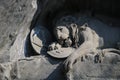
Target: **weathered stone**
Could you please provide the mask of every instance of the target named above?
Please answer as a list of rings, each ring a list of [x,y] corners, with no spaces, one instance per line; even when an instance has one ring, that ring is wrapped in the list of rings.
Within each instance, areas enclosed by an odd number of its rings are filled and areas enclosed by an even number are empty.
[[[24,48],[25,50],[25,44],[26,38],[30,31],[29,32],[29,28],[31,24],[30,22],[31,22],[35,13],[37,9],[37,4],[36,0],[32,0],[30,1],[26,1],[24,2],[20,1],[22,6],[23,4],[24,6],[24,8],[21,14],[24,14],[25,17],[24,18],[20,24],[19,25],[20,29],[21,28],[19,32],[18,31],[18,36],[17,36],[15,41],[10,50],[10,60],[14,60],[19,59],[25,57]],[[35,3],[33,6],[33,1]],[[20,14],[19,12],[18,14]]]
[[[119,1],[115,1],[109,0],[110,1],[96,0],[89,1],[85,0],[37,0],[39,1],[38,5],[42,6],[42,8],[37,8],[40,10],[36,10],[37,9],[36,0],[0,0],[0,62],[4,62],[9,61],[9,52],[11,56],[11,60],[17,60],[17,59],[25,57],[25,52],[26,52],[24,48],[26,48],[25,44],[27,44],[26,41],[27,40],[26,37],[29,38],[29,28],[31,24],[32,18],[34,22],[33,17],[36,11],[40,12],[41,9],[42,11],[41,15],[39,17],[40,20],[40,21],[44,23],[44,25],[49,25],[49,30],[53,29],[51,24],[56,15],[62,12],[67,11],[71,13],[73,13],[78,11],[82,11],[90,10],[90,14],[93,13],[92,16],[96,13],[104,13],[119,17]],[[61,63],[56,59],[40,58],[41,57],[37,58],[33,57],[35,58],[26,58],[23,60],[8,63],[0,64],[0,80],[27,80],[25,79],[34,80],[44,80],[42,79],[51,80],[62,80],[66,79],[62,76],[64,76],[61,72],[61,67],[64,68],[61,66],[57,66]],[[119,61],[116,60],[120,58],[114,57],[116,58],[112,59],[112,56],[103,61],[107,61],[109,62],[99,64],[97,63],[88,62],[76,63],[77,67],[73,70],[75,74],[74,76],[75,80],[85,79],[92,80],[115,80],[120,79]],[[32,53],[30,48],[26,50]],[[88,77],[84,77],[87,73]],[[112,25],[114,23],[108,22]],[[97,24],[96,21],[92,22]],[[106,31],[110,32],[110,29]],[[98,26],[101,27],[101,25]],[[12,48],[9,47],[13,46],[12,47]],[[92,58],[89,59],[92,60]],[[111,40],[111,35],[110,38]],[[10,53],[9,51],[10,48]]]
[[[0,37],[1,35],[0,39],[0,62],[4,62],[9,61],[9,54],[10,52],[11,56],[13,56],[12,54],[16,55],[21,54],[22,54],[23,49],[21,49],[24,48],[24,43],[23,39],[24,41],[27,34],[28,34],[27,29],[28,28],[30,27],[31,23],[32,20],[37,9],[37,0],[28,0],[30,1],[22,0],[1,0],[0,3]],[[11,46],[14,46],[14,49],[12,48],[13,49],[9,52]],[[6,56],[5,61],[1,56],[4,56],[5,54]],[[17,34],[18,36],[16,40],[16,38]],[[14,43],[15,40],[15,45]],[[22,48],[20,47],[22,46]]]
[[[61,70],[62,68],[58,65],[60,64],[57,60],[53,59],[48,58],[50,59],[48,60],[47,58],[43,57],[39,57],[37,58],[29,59],[21,60],[18,62],[20,73],[20,77],[21,75],[20,79],[23,80],[27,79],[32,80],[63,80],[64,74],[63,76]]]
[[[29,33],[29,32],[28,28],[22,27],[22,30],[21,28],[20,32],[17,37],[13,45],[10,50],[10,61],[15,60],[22,59],[20,58],[25,58],[25,49],[24,51],[25,47],[25,44],[26,38]]]
[[[18,77],[18,73],[17,70],[18,72],[17,67],[17,63],[15,62],[11,63],[6,63],[0,64],[0,80],[14,80]]]
[[[4,79],[13,80],[46,80],[66,80],[65,76],[63,72],[64,72],[63,65],[63,60],[53,59],[55,58],[49,58],[42,56],[35,56],[37,57],[32,57],[28,58],[20,59],[18,61],[6,63],[0,64],[0,80],[6,80]],[[73,70],[72,70],[74,78],[74,80],[107,80],[119,80],[120,78],[120,68],[119,70],[120,64],[120,55],[118,55],[114,53],[107,53],[104,58],[102,63],[95,63],[94,60],[94,55],[92,54],[88,54],[86,58],[81,62],[81,60],[77,60],[79,61],[73,66]]]
[[[69,56],[71,56],[69,55],[75,51],[75,49],[73,48],[70,47],[66,48],[62,48],[50,51],[47,51],[47,53],[51,56],[55,58],[65,58]]]
[[[47,58],[43,56],[39,56],[37,57],[33,57],[21,59],[18,61],[4,64],[0,64],[0,80],[6,80],[4,79],[11,80],[27,80],[25,79],[30,80],[63,80],[65,79],[61,69],[62,69],[62,65],[58,65],[61,64],[61,61],[56,59],[48,58]]]
[[[74,80],[88,80],[86,79],[91,80],[119,80],[120,78],[120,68],[119,70],[120,64],[120,55],[118,55],[115,53],[106,53],[104,58],[102,62],[100,63],[95,63],[94,61],[94,57],[93,55],[89,55],[88,53],[88,56],[85,60],[85,61],[78,60],[78,61],[73,67],[73,72]]]
[[[117,43],[117,47],[120,51],[120,42]]]
[[[47,52],[48,44],[49,46],[52,41],[52,38],[50,32],[44,27],[39,25],[34,28],[32,30],[30,34],[30,38],[31,44],[34,50],[39,54],[46,53]]]

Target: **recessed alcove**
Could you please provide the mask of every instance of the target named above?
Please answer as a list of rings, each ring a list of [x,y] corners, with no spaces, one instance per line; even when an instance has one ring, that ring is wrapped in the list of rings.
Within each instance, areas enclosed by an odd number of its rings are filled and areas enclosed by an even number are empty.
[[[40,13],[34,16],[38,17],[34,20],[35,22],[36,23],[32,26],[31,27],[33,28],[29,28],[32,30],[36,25],[41,25],[47,28],[50,32],[52,36],[53,41],[55,39],[53,33],[53,29],[55,26],[54,22],[58,19],[62,17],[63,16],[69,15],[73,15],[78,13],[85,14],[88,16],[95,18],[98,18],[106,21],[107,19],[107,22],[110,21],[109,23],[111,23],[111,22],[116,25],[120,25],[119,22],[120,12],[118,10],[120,9],[119,5],[117,1],[116,2],[112,0],[105,0],[107,1],[101,0],[48,0],[50,1],[46,1],[46,3],[42,4],[38,4],[38,6],[39,6],[44,5],[43,6],[40,10],[39,8],[41,7],[38,7],[38,10],[36,10]],[[40,3],[40,1],[37,2]],[[101,17],[102,14],[102,19]],[[98,16],[99,15],[101,16]]]
[[[55,19],[57,17],[64,15],[78,13],[78,12],[81,13],[86,13],[94,17],[95,16],[98,14],[106,16],[114,17],[118,18],[120,17],[119,13],[120,15],[119,9],[120,9],[119,5],[119,1],[109,0],[103,1],[105,0],[58,0],[60,1],[56,0],[58,1],[54,0],[49,0],[46,4],[42,9],[40,14],[39,15],[38,23],[42,23],[42,24],[47,26],[49,30],[50,29],[51,30],[52,28],[50,27],[54,27],[51,25],[53,25],[52,23],[53,19]]]

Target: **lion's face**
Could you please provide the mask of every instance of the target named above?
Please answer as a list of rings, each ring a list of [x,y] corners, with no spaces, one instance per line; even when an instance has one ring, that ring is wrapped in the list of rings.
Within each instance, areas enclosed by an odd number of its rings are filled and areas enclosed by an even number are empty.
[[[75,38],[76,40],[76,35],[78,31],[77,32],[78,28],[77,30],[77,25],[73,23],[77,23],[74,21],[76,21],[76,17],[74,17],[70,15],[63,17],[56,21],[55,26],[56,24],[55,30],[54,28],[55,32],[54,30],[55,33],[54,33],[56,37],[56,38],[60,45],[61,43],[62,46],[69,47],[70,47],[74,45],[76,41]]]
[[[54,33],[57,40],[59,44],[60,44],[65,47],[70,47],[72,45],[72,41],[71,41],[70,37],[69,33],[70,35],[69,29],[65,26],[57,26],[55,29],[55,33]]]

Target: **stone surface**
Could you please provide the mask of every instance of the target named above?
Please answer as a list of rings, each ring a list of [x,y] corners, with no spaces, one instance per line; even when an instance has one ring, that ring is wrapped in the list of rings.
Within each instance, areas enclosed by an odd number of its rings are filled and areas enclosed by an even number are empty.
[[[120,15],[119,8],[120,10],[119,1],[115,1],[111,0],[108,1],[100,0],[101,1],[97,0],[98,1],[94,0],[89,1],[85,0],[62,0],[58,1],[54,0],[45,0],[47,1],[43,1],[45,5],[42,10],[41,15],[39,17],[44,24],[44,25],[48,25],[51,27],[48,27],[51,31],[52,27],[51,29],[52,22],[54,18],[58,18],[62,15],[71,14],[71,13],[73,14],[77,12],[87,13],[87,15],[97,16],[95,15],[98,14],[103,14],[108,16],[109,15],[113,17],[115,17],[116,15],[117,18],[120,17],[119,13]]]
[[[48,47],[52,41],[52,38],[50,32],[44,27],[39,25],[35,27],[34,27],[31,32],[30,35],[30,41],[33,48],[38,54],[46,53],[48,49]]]
[[[27,28],[29,28],[31,24],[31,22],[37,9],[37,0],[1,0],[0,3],[0,37],[1,35],[0,40],[0,62],[5,62],[9,61],[9,53],[14,54],[22,54],[22,51],[21,50],[24,46],[24,41],[22,40],[25,40],[26,34],[28,34]],[[11,46],[14,46],[14,49],[9,52]],[[7,57],[1,57],[5,55]],[[14,43],[15,41],[15,45]],[[16,37],[17,36],[19,37]],[[21,47],[22,45],[22,48]]]
[[[16,30],[18,35],[17,34],[16,40],[15,40],[13,45],[11,45],[12,47],[10,49],[10,60],[18,59],[22,57],[26,57],[24,55],[24,49],[26,38],[29,33],[29,28],[31,24],[31,22],[35,13],[37,9],[37,2],[36,0],[26,1],[19,1],[15,2],[15,0],[13,2],[14,5],[10,5],[11,7],[10,11],[11,10],[12,10],[11,13],[9,13],[12,17],[12,15],[15,16],[10,18],[12,19],[7,19],[12,21],[10,22],[14,24],[13,25],[9,25],[9,24],[7,25],[11,26],[11,28],[16,29],[14,28],[18,28],[18,30]],[[10,32],[16,32],[14,31],[13,31],[10,29]],[[17,8],[16,6],[17,4]]]
[[[95,30],[95,31],[101,38],[102,40],[102,37],[104,42],[101,41],[101,46],[102,46],[105,48],[112,47],[116,48],[117,46],[119,49],[119,45],[118,41],[119,43],[120,37],[120,27],[117,25],[112,24],[112,25],[111,26],[110,22],[113,23],[110,21],[108,20],[109,18],[108,19],[104,18],[104,16],[100,15],[102,16],[95,17],[91,17],[84,13],[85,14],[79,13],[75,13],[77,14],[71,15],[70,14],[66,16],[61,16],[63,17],[57,20],[57,21],[59,25],[59,26],[68,25],[69,25],[74,22],[75,23],[79,26],[78,27],[82,26],[83,24],[87,23],[90,28],[94,30]],[[103,42],[103,45],[102,44]],[[117,44],[118,43],[118,46]]]
[[[48,25],[49,30],[52,30],[52,21],[56,16],[58,14],[65,11],[72,13],[79,11],[90,10],[91,12],[104,13],[108,14],[119,17],[119,1],[114,1],[110,0],[108,1],[98,0],[100,1],[93,0],[90,2],[86,0],[0,0],[0,64],[1,62],[0,66],[0,80],[65,80],[64,73],[63,75],[62,70],[63,68],[61,63],[63,60],[54,59],[49,56],[46,57],[42,56],[26,58],[23,57],[27,56],[31,56],[34,51],[32,53],[32,49],[30,48],[29,33],[32,28],[33,28],[35,23],[37,20],[44,23],[44,25]],[[119,68],[120,66],[118,58],[119,60],[120,58],[117,56],[119,55],[115,56],[114,55],[110,56],[108,54],[108,57],[103,61],[107,61],[102,63],[95,63],[87,61],[83,62],[77,62],[74,67],[73,71],[74,77],[75,80],[86,80],[84,79],[93,80],[119,80],[120,78],[120,72]],[[15,61],[16,62],[2,63],[4,62],[8,62],[9,60],[9,56],[11,61]],[[41,11],[42,9],[42,11],[41,15],[37,16]],[[108,22],[112,25],[114,23],[110,22]],[[28,28],[30,27],[30,31]],[[37,13],[34,12],[38,11],[37,12]],[[38,4],[39,6],[36,5]],[[20,59],[23,58],[25,59]]]
[[[120,64],[120,55],[113,53],[106,53],[104,58],[102,62],[100,63],[95,63],[94,60],[94,56],[92,55],[87,54],[90,55],[85,60],[81,62],[81,60],[80,60],[74,65],[73,70],[74,80],[119,80],[120,78],[120,68],[119,70]]]
[[[19,59],[19,60],[14,62],[4,63],[0,64],[0,80],[27,80],[25,79],[30,80],[66,80],[65,76],[63,72],[64,72],[63,65],[63,60],[65,59],[60,60],[53,58],[46,56],[48,57],[42,56],[34,56],[29,58]],[[120,78],[120,68],[119,70],[120,64],[120,55],[118,55],[114,53],[108,53],[110,54],[106,54],[104,58],[102,63],[95,63],[94,60],[94,55],[90,54],[86,55],[89,56],[81,62],[81,60],[78,61],[73,67],[73,71],[74,80],[119,80]]]
[[[23,27],[22,28],[21,30],[20,28],[20,32],[16,38],[15,42],[14,43],[12,47],[11,45],[10,52],[10,61],[17,60],[23,58],[25,58],[25,46],[26,38],[29,33],[29,30],[27,28]]]
[[[55,58],[68,58],[66,57],[71,56],[69,55],[75,51],[75,48],[67,47],[69,48],[62,48],[50,51],[47,51],[47,53],[51,56]]]
[[[62,65],[60,65],[62,61],[56,59],[48,58],[47,58],[43,56],[39,56],[37,57],[33,57],[22,59],[21,59],[18,61],[4,64],[0,64],[0,80],[6,80],[4,79],[11,80],[63,80],[65,79],[63,73],[61,69],[62,69]]]

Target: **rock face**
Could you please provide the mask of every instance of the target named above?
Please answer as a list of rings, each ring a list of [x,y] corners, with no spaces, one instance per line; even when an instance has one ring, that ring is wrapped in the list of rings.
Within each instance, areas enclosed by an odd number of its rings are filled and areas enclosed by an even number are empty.
[[[72,12],[76,12],[81,10],[81,8],[92,11],[94,12],[94,6],[98,6],[95,9],[96,12],[102,11],[106,13],[115,14],[117,14],[114,16],[119,16],[119,2],[115,1],[110,0],[105,2],[102,0],[99,1],[93,0],[90,2],[92,4],[88,4],[89,2],[85,0],[0,0],[0,80],[66,80],[64,73],[63,66],[62,62],[66,59],[56,59],[51,57],[47,55],[42,55],[31,57],[28,56],[34,55],[34,51],[30,43],[30,34],[29,34],[32,28],[35,27],[35,24],[40,24],[47,25],[49,30],[53,29],[52,21],[56,16],[58,14],[65,11]],[[87,80],[85,79],[92,80],[119,80],[120,78],[120,68],[119,70],[120,65],[119,61],[120,57],[119,55],[114,54],[110,53],[112,54],[106,54],[104,59],[102,63],[94,63],[93,56],[91,56],[83,62],[79,61],[73,66],[73,74],[74,80]],[[102,7],[99,3],[103,4]],[[95,3],[95,5],[91,5],[94,3]],[[112,8],[111,10],[111,6],[112,4]],[[86,4],[83,4],[85,2]],[[116,6],[113,5],[116,4]],[[28,57],[30,57],[29,58],[25,58]],[[76,7],[77,4],[77,9]]]
[[[24,80],[28,79],[29,80],[64,80],[64,76],[61,70],[62,68],[61,66],[63,65],[58,65],[62,63],[61,62],[60,60],[51,59],[51,62],[49,61],[50,57],[49,59],[42,56],[37,56],[39,57],[33,57],[19,60],[19,61],[8,63],[4,64],[0,64],[0,80]]]
[[[94,60],[94,56],[89,54],[87,55],[89,55],[86,60],[81,62],[80,59],[74,66],[73,72],[74,80],[88,80],[86,79],[91,80],[119,80],[120,78],[120,73],[119,66],[120,68],[120,63],[119,59],[120,61],[120,56],[114,53],[107,53],[104,58],[102,63],[95,63]]]
[[[23,27],[22,27],[20,31],[20,32],[16,38],[16,39],[13,45],[10,49],[10,61],[17,60],[23,58],[25,58],[25,52],[24,54],[25,44],[26,38],[29,33],[29,30],[27,28]]]
[[[63,60],[60,60],[46,57],[42,56],[36,56],[38,57],[33,57],[22,59],[17,60],[19,61],[13,62],[0,64],[0,80],[27,80],[25,79],[34,80],[66,80],[65,76],[63,72],[64,72],[63,65]],[[104,58],[102,63],[95,63],[94,60],[94,56],[92,54],[88,54],[88,57],[83,61],[79,60],[73,67],[73,72],[74,80],[107,80],[119,80],[120,78],[120,68],[119,70],[120,64],[120,56],[114,53],[107,53]]]
[[[23,54],[24,50],[24,45],[26,37],[29,32],[28,29],[29,31],[28,27],[29,28],[31,24],[31,22],[35,13],[37,9],[37,1],[35,0],[26,1],[22,0],[21,1],[17,0],[3,0],[5,1],[0,1],[0,29],[1,27],[0,32],[0,36],[1,34],[0,41],[0,54],[3,55],[1,54],[6,54],[6,56],[8,56],[8,58],[6,58],[6,61],[8,61],[9,57],[9,53],[13,56]],[[11,51],[10,48],[11,46],[15,46],[11,48]],[[1,60],[2,60],[4,59],[0,59]],[[0,61],[3,62],[5,61]],[[10,53],[9,51],[10,49]],[[18,45],[20,46],[17,46]],[[1,58],[3,57],[0,57]]]
[[[48,49],[47,48],[50,44],[52,41],[51,35],[49,31],[44,27],[39,25],[38,26],[36,25],[32,30],[30,34],[30,38],[31,44],[34,50],[39,54],[45,54],[46,53]]]

